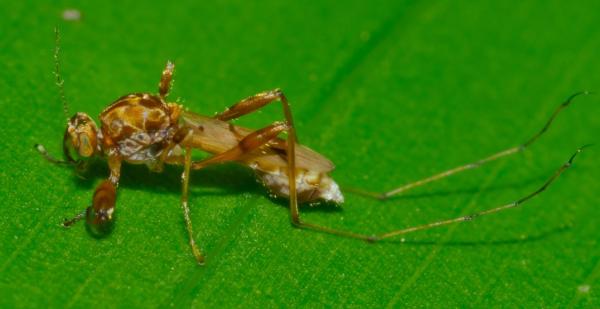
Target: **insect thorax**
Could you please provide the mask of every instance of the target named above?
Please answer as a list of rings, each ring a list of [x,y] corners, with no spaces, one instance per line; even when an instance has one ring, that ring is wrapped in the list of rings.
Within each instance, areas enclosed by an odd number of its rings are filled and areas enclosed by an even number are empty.
[[[137,93],[121,97],[103,111],[100,117],[101,121],[103,134],[107,142],[115,146],[124,159],[132,163],[144,163],[151,165],[156,161],[163,151],[169,144],[178,127],[176,115],[178,111],[174,111],[173,105],[167,104],[160,98],[151,94]]]

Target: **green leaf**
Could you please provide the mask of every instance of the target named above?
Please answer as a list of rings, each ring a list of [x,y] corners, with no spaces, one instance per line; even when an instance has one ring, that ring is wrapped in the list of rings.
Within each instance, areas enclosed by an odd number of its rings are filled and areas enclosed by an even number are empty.
[[[61,219],[75,215],[89,204],[95,187],[108,173],[104,162],[97,162],[82,180],[71,171],[46,163],[31,146],[42,142],[52,154],[59,155],[65,121],[53,75],[54,25],[61,27],[61,67],[71,111],[97,115],[119,96],[133,92],[154,92],[166,59],[177,64],[173,96],[192,111],[212,115],[246,96],[280,86],[291,102],[300,141],[330,158],[337,166],[332,175],[341,185],[383,191],[518,145],[537,132],[562,100],[581,89],[600,91],[600,35],[598,2],[525,1],[521,2],[390,1],[367,4],[363,1],[296,3],[238,1],[234,3],[203,4],[171,2],[67,5],[14,1],[1,4],[0,27],[0,105],[2,112],[0,167],[0,307],[165,307],[249,307],[373,305],[403,307],[599,307],[600,259],[598,219],[600,214],[599,149],[591,147],[548,190],[521,207],[465,223],[405,235],[402,239],[375,244],[292,228],[286,202],[270,199],[249,170],[235,165],[216,166],[192,174],[191,213],[197,240],[208,258],[203,268],[194,264],[179,205],[181,168],[169,166],[163,174],[150,173],[144,166],[125,165],[119,190],[115,230],[102,240],[90,236],[82,223],[68,230],[60,228]],[[343,207],[303,207],[303,218],[309,222],[370,234],[451,218],[508,203],[535,190],[582,144],[598,143],[600,128],[598,96],[585,96],[561,113],[546,135],[525,152],[409,192],[385,203],[348,193]],[[237,123],[257,128],[282,118],[280,106],[272,106]],[[81,20],[68,21],[61,18],[64,9],[79,9]]]

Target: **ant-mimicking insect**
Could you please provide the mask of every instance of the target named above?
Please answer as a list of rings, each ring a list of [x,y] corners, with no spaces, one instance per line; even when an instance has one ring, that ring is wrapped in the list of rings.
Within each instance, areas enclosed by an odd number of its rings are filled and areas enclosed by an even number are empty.
[[[263,92],[240,101],[213,117],[205,116],[188,111],[178,104],[166,102],[174,70],[174,64],[168,61],[159,83],[158,95],[147,93],[135,93],[122,96],[100,113],[100,129],[87,114],[79,112],[69,118],[67,102],[64,91],[64,83],[59,70],[59,31],[55,29],[56,44],[54,54],[56,82],[68,121],[63,140],[64,160],[59,160],[49,155],[42,145],[35,145],[36,149],[50,162],[74,167],[78,170],[84,169],[90,157],[99,156],[106,158],[110,171],[110,176],[99,184],[93,196],[92,205],[71,219],[64,221],[63,226],[67,227],[84,218],[92,231],[103,232],[113,222],[117,188],[119,183],[122,162],[147,165],[150,170],[160,172],[165,164],[183,165],[181,205],[192,251],[198,263],[204,263],[204,256],[198,248],[194,239],[188,203],[188,192],[190,171],[225,162],[236,162],[251,168],[266,187],[275,195],[288,198],[292,225],[298,227],[373,242],[417,231],[459,222],[517,207],[542,192],[564,171],[570,167],[575,157],[588,145],[580,147],[539,189],[510,203],[461,217],[410,227],[376,235],[367,235],[309,223],[301,220],[298,203],[321,201],[342,204],[344,198],[339,187],[329,174],[335,168],[328,159],[307,147],[297,143],[296,133],[290,107],[284,93],[279,89]],[[383,193],[375,193],[354,188],[349,191],[382,200],[414,188],[525,150],[547,130],[561,110],[567,107],[576,96],[589,94],[589,92],[579,92],[571,96],[557,108],[541,130],[523,144],[502,151],[477,161],[457,167]],[[256,111],[269,104],[277,101],[281,102],[285,121],[273,123],[259,130],[253,130],[234,125],[230,121]],[[191,149],[198,149],[213,155],[201,161],[192,161]],[[277,137],[282,132],[287,132],[287,140]]]

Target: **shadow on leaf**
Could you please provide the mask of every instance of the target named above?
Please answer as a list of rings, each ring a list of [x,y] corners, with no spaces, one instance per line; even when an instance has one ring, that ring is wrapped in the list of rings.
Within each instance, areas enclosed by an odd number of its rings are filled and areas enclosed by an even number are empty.
[[[528,235],[518,238],[491,240],[463,241],[446,241],[448,242],[426,240],[420,241],[404,240],[400,239],[396,240],[385,240],[381,243],[394,244],[398,244],[419,246],[423,245],[428,246],[441,244],[445,246],[458,246],[462,247],[475,246],[509,245],[529,243],[545,240],[546,239],[566,232],[571,229],[571,225],[565,225],[553,228],[534,235]]]

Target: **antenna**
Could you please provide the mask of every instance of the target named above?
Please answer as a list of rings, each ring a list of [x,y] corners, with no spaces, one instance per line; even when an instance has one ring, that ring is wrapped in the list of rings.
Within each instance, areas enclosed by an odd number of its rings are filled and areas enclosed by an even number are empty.
[[[64,81],[60,74],[60,60],[59,56],[60,48],[60,35],[58,27],[54,27],[55,37],[55,43],[54,56],[55,68],[54,73],[56,80],[55,82],[58,87],[59,91],[60,98],[62,102],[63,106],[63,112],[68,121],[69,118],[68,103],[66,99],[64,88]]]

